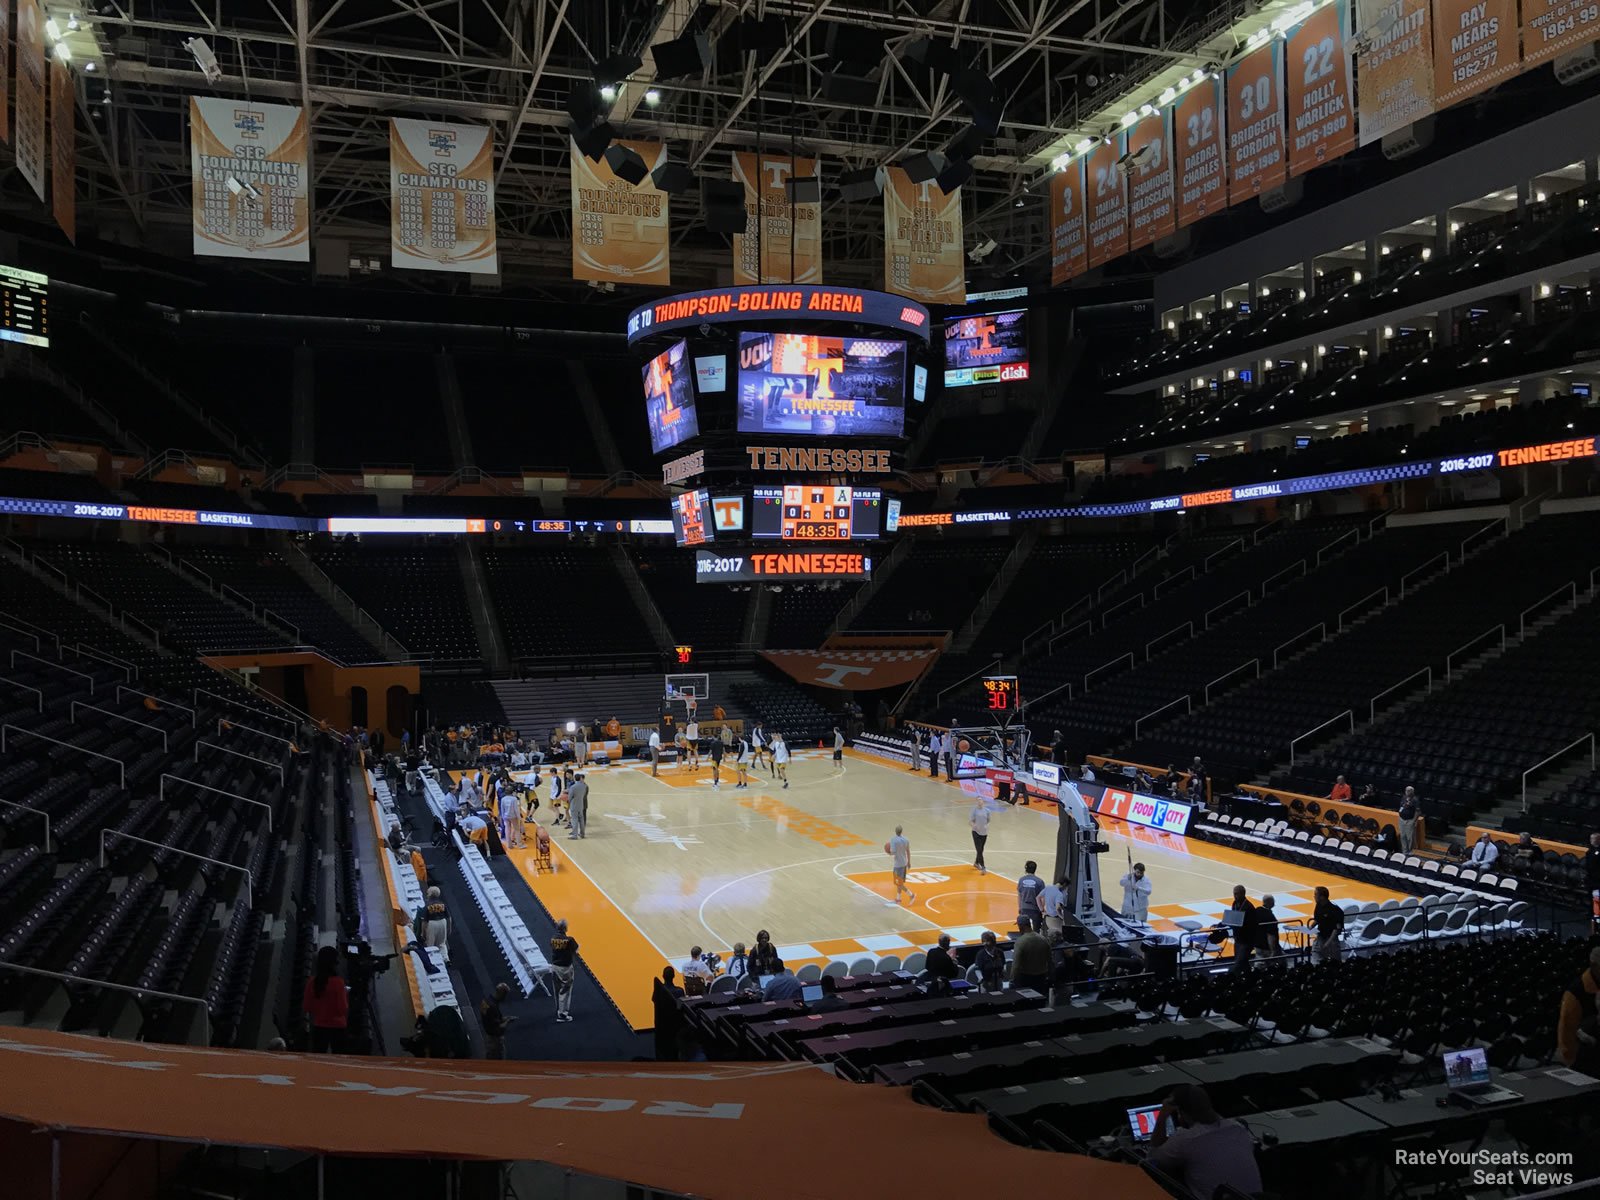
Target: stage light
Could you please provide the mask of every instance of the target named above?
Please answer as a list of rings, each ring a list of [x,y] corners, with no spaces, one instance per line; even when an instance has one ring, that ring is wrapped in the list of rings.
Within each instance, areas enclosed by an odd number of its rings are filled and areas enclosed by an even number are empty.
[[[197,65],[208,82],[216,83],[222,79],[223,73],[214,53],[204,39],[199,37],[188,39],[182,43],[195,60]]]
[[[602,98],[607,101],[612,101],[616,99],[617,93],[617,88],[613,85],[607,84],[600,87],[600,94]]]
[[[1133,111],[1124,114],[1121,120],[1121,124],[1124,128],[1129,127],[1136,123],[1138,119],[1138,113]]]
[[[644,94],[643,99],[647,106],[654,107],[660,104],[661,98],[661,94],[659,90],[654,88],[649,88]]]
[[[54,46],[55,55],[61,62],[69,62],[71,59],[71,50],[65,42],[59,42]]]
[[[45,21],[45,33],[51,42],[57,42],[60,38],[60,29],[56,21],[52,18]]]

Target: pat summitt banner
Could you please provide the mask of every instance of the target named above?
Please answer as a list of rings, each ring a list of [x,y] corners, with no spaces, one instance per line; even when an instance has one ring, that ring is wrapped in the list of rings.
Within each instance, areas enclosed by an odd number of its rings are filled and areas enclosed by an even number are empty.
[[[1360,143],[1366,146],[1433,113],[1435,74],[1429,0],[1359,0],[1357,5],[1358,25],[1365,44],[1356,57],[1360,77],[1359,110]]]
[[[297,107],[213,98],[190,98],[193,249],[196,255],[263,260],[308,262],[310,257],[309,140],[305,111]]]
[[[393,118],[390,125],[391,179],[391,263],[394,267],[493,275],[498,270],[494,196],[494,142],[490,128]]]

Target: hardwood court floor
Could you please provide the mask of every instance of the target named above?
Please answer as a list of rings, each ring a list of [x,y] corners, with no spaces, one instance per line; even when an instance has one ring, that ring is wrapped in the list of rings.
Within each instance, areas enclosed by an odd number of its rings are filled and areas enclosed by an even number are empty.
[[[941,931],[964,943],[1015,927],[1015,879],[1031,857],[1045,875],[1053,868],[1057,819],[1053,805],[1015,808],[992,802],[986,877],[974,870],[968,815],[982,784],[937,781],[874,757],[847,750],[843,773],[835,773],[828,753],[797,750],[787,791],[764,770],[752,771],[750,788],[737,791],[726,768],[721,789],[712,789],[708,764],[697,772],[665,766],[654,780],[646,764],[592,770],[587,838],[577,842],[554,828],[554,872],[536,872],[532,850],[510,852],[522,876],[555,917],[568,919],[586,963],[635,1029],[651,1027],[650,984],[665,963],[681,964],[694,944],[726,955],[735,941],[752,944],[759,928],[769,930],[787,966],[910,952],[933,944]],[[1112,903],[1121,903],[1117,883],[1129,857],[1145,862],[1153,884],[1152,925],[1167,929],[1186,916],[1215,920],[1239,883],[1255,898],[1273,892],[1281,921],[1309,915],[1312,887],[1327,883],[1336,898],[1384,900],[1396,893],[1234,850],[1111,822],[1104,831],[1111,851],[1102,857],[1102,886]],[[896,906],[884,845],[899,823],[911,843],[914,903]],[[538,816],[547,825],[554,817],[546,803]]]

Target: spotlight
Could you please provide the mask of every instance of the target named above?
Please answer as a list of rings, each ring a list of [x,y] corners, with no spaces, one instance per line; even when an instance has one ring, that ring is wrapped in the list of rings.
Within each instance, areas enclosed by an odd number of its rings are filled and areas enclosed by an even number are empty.
[[[70,31],[77,31],[80,27],[80,23],[75,13],[69,16],[67,29]]]
[[[642,66],[642,57],[633,54],[617,53],[595,63],[593,75],[595,82],[603,87],[608,84],[615,85],[625,80]]]
[[[645,91],[643,99],[647,106],[654,107],[659,106],[661,99],[661,94],[659,89],[651,88]]]
[[[84,69],[86,73],[93,73],[98,69],[94,62],[90,61],[85,64]]]
[[[608,101],[615,101],[617,94],[617,88],[611,84],[605,84],[600,89],[600,94],[603,100]]]
[[[223,78],[223,73],[217,58],[205,39],[196,37],[186,40],[182,43],[195,60],[204,77],[208,82],[217,83]]]
[[[980,262],[994,252],[998,247],[997,242],[991,237],[985,235],[978,240],[968,252],[969,261]]]
[[[860,201],[876,199],[881,194],[887,178],[886,167],[869,167],[843,172],[839,178],[839,190],[841,198],[847,201]]]
[[[63,62],[69,62],[71,59],[71,52],[69,46],[64,42],[57,42],[54,48],[56,58]]]
[[[54,18],[46,20],[44,28],[48,39],[53,43],[59,41],[61,34],[60,28]]]
[[[262,201],[263,195],[257,185],[251,182],[242,182],[233,175],[229,175],[226,180],[226,186],[231,193],[237,196],[243,196],[251,200],[258,202]]]

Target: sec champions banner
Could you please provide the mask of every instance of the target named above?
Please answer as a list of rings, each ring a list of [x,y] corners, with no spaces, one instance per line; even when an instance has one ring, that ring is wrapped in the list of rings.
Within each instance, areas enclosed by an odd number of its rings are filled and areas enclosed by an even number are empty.
[[[190,98],[193,246],[196,255],[279,261],[309,261],[310,242],[308,136],[306,116],[302,108],[214,98]]]
[[[1139,249],[1174,233],[1176,229],[1173,201],[1173,182],[1171,152],[1171,109],[1166,109],[1145,118],[1128,129],[1125,142],[1128,154],[1145,154],[1144,160],[1132,170],[1128,180],[1129,249]]]
[[[47,145],[46,118],[46,64],[43,27],[44,19],[37,0],[17,0],[16,19],[16,116],[14,145],[17,168],[42,202],[45,198]]]
[[[1284,116],[1281,92],[1281,42],[1274,38],[1227,69],[1228,118],[1227,122],[1229,193],[1234,201],[1283,186],[1287,176],[1284,148]]]
[[[1208,78],[1181,97],[1173,108],[1174,167],[1176,178],[1176,225],[1187,226],[1227,206],[1227,194],[1224,155],[1224,84],[1220,78]]]
[[[772,283],[821,284],[821,205],[813,202],[790,203],[785,186],[790,179],[816,176],[816,159],[769,154],[760,157],[750,152],[737,152],[733,159],[733,179],[743,186],[746,221],[745,233],[733,235],[733,283],[740,286]]]
[[[1083,273],[1086,268],[1086,220],[1084,198],[1084,158],[1079,158],[1068,164],[1065,170],[1051,176],[1049,192],[1052,255],[1051,266],[1052,286],[1058,286]]]
[[[670,285],[670,195],[657,189],[649,176],[637,187],[615,176],[604,160],[593,162],[569,141],[570,149],[574,279],[654,285]],[[632,149],[643,158],[647,169],[652,172],[666,160],[665,144],[622,140],[615,143]]]
[[[66,62],[53,57],[50,68],[50,109],[52,160],[52,211],[58,225],[69,240],[75,243],[75,195],[76,173],[75,138],[76,92],[72,73]]]
[[[1600,5],[1593,0],[1523,0],[1522,8],[1524,64],[1530,66],[1551,60],[1571,50],[1600,39]]]
[[[1358,55],[1361,80],[1359,124],[1361,145],[1367,145],[1434,112],[1434,70],[1429,0],[1358,0],[1358,22],[1371,44]]]
[[[1436,103],[1441,109],[1498,84],[1521,70],[1517,0],[1435,0],[1433,19],[1434,55],[1434,91]]]
[[[1119,134],[1114,140],[1100,143],[1084,160],[1088,211],[1088,235],[1087,266],[1093,269],[1125,253],[1128,249],[1127,238],[1128,231],[1126,178],[1117,162],[1125,152],[1125,139]]]
[[[493,167],[494,149],[491,129],[393,118],[390,127],[391,173],[391,265],[416,269],[488,274],[497,273]]]
[[[1338,0],[1317,10],[1288,34],[1285,63],[1289,146],[1289,174],[1295,177],[1351,151],[1356,145],[1353,110],[1354,93],[1348,35],[1348,9],[1346,0]],[[1366,98],[1366,75],[1363,71],[1363,103]]]
[[[883,194],[885,229],[885,289],[926,303],[964,303],[966,296],[961,190],[946,194],[933,182],[913,183],[903,169],[891,165]]]

